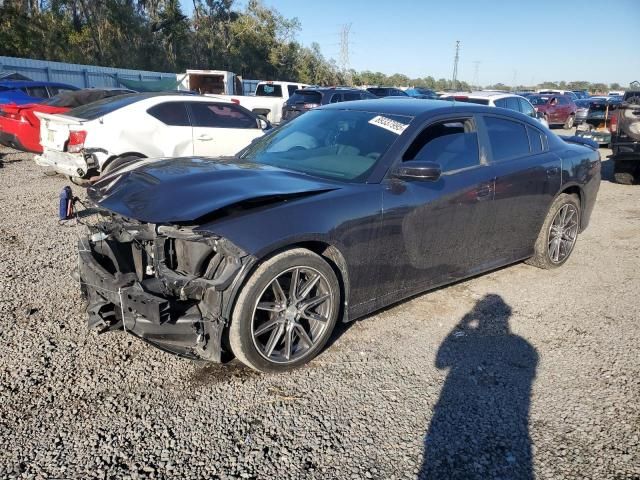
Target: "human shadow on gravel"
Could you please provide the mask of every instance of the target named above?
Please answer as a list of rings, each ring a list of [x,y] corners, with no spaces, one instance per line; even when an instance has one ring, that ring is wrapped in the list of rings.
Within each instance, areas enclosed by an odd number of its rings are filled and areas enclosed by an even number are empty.
[[[513,311],[499,295],[491,294],[481,299],[462,319],[441,344],[435,360],[436,368],[449,370],[424,440],[424,454],[419,479],[533,479],[531,443],[528,427],[531,388],[535,377],[538,358],[535,348],[522,338],[509,332],[509,319]]]

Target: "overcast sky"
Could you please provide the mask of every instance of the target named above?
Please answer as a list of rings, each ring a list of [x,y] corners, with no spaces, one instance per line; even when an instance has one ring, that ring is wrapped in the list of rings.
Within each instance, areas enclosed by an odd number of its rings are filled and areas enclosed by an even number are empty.
[[[481,84],[505,83],[533,84],[548,80],[583,80],[608,83],[617,82],[626,87],[630,81],[640,80],[640,0],[577,1],[525,0],[517,1],[457,0],[453,1],[399,0],[388,1],[338,0],[307,1],[295,0],[263,0],[266,5],[274,7],[287,18],[298,17],[302,26],[297,39],[305,45],[318,41],[325,56],[339,60],[341,24],[351,23],[350,48],[350,65],[357,70],[381,71],[387,74],[400,73],[415,77],[451,78],[456,39],[461,41],[458,79],[470,82],[474,81],[475,61],[479,62],[478,79]],[[192,2],[182,2],[186,8]]]

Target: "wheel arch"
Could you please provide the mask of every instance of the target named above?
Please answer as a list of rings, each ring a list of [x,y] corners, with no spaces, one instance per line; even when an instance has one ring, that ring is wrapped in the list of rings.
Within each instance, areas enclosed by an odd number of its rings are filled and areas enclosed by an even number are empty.
[[[262,250],[240,277],[236,280],[230,300],[224,308],[223,315],[229,322],[239,294],[241,290],[255,271],[265,260],[285,251],[298,248],[303,248],[317,254],[330,265],[336,275],[340,286],[341,306],[339,313],[339,318],[341,317],[343,322],[348,322],[348,302],[350,291],[350,284],[348,268],[344,256],[339,248],[335,245],[324,240],[312,239],[306,239],[284,244],[278,244]]]
[[[569,194],[569,195],[573,194],[577,196],[580,204],[580,209],[582,213],[585,203],[585,194],[582,188],[579,184],[575,183],[573,184],[569,184],[564,186],[558,193],[554,199],[558,197],[559,195],[564,194]],[[584,231],[583,221],[583,217],[581,213],[580,220],[580,231]]]
[[[101,171],[103,169],[109,164],[115,160],[126,157],[130,156],[134,156],[140,158],[147,158],[147,156],[141,153],[137,152],[127,152],[125,153],[111,156],[105,161],[101,167]]]

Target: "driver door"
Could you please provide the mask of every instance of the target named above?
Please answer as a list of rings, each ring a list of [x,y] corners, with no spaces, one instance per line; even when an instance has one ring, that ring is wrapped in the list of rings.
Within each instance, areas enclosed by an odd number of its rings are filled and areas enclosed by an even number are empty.
[[[442,167],[442,176],[437,181],[387,179],[383,197],[383,229],[395,239],[390,243],[395,246],[386,258],[387,281],[386,291],[401,291],[407,295],[482,271],[490,262],[487,245],[493,225],[492,205],[494,194],[494,169],[486,163],[480,145],[474,116],[440,120],[425,127],[404,154],[402,161],[425,160],[437,163]]]

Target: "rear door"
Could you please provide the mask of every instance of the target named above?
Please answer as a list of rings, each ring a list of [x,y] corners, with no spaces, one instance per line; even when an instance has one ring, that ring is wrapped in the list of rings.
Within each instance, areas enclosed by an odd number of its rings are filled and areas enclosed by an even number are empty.
[[[561,184],[561,161],[556,155],[548,151],[548,140],[542,130],[513,119],[496,115],[483,115],[481,130],[489,146],[488,153],[489,162],[495,173],[494,213],[495,217],[492,222],[495,227],[491,235],[493,240],[490,244],[492,255],[500,263],[519,260],[530,254],[549,207]]]
[[[195,155],[212,156],[229,156],[234,155],[256,138],[263,135],[262,131],[256,118],[244,108],[232,103],[196,102],[190,101],[188,105],[192,127],[193,149]]]
[[[162,151],[162,155],[171,156],[188,156],[194,154],[192,129],[187,110],[186,103],[177,101],[167,101],[151,107],[147,109],[147,114],[153,117],[155,123],[151,135],[153,144]]]

